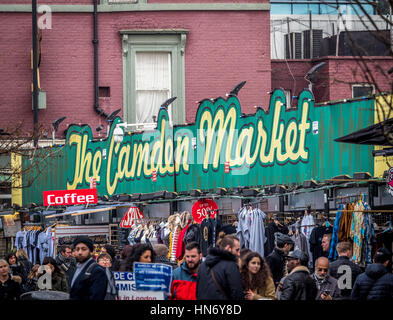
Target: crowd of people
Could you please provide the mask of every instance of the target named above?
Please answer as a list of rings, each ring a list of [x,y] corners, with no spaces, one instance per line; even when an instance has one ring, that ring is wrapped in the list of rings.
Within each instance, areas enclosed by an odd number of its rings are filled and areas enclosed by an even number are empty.
[[[379,248],[374,257],[374,261],[363,270],[351,260],[352,246],[350,242],[341,242],[337,244],[338,259],[331,261],[323,255],[315,260],[314,268],[310,270],[308,264],[309,259],[306,253],[294,248],[294,241],[287,235],[277,232],[275,236],[275,248],[265,259],[258,253],[245,248],[240,248],[240,241],[234,234],[220,234],[215,247],[210,247],[207,256],[203,258],[199,242],[189,242],[185,244],[185,253],[178,265],[168,260],[168,248],[163,244],[138,243],[124,247],[118,260],[114,248],[110,245],[105,245],[97,257],[93,255],[94,245],[91,239],[86,236],[77,236],[72,246],[64,245],[59,247],[56,259],[45,257],[42,265],[32,265],[23,249],[8,254],[4,259],[0,259],[0,300],[20,300],[24,293],[45,290],[59,291],[69,294],[70,300],[117,300],[118,292],[114,278],[113,272],[117,271],[132,272],[134,262],[154,263],[164,263],[173,266],[171,289],[167,299],[172,300],[349,300],[393,300],[393,275],[391,271],[392,253],[385,248]],[[41,279],[46,273],[50,274],[49,284]]]

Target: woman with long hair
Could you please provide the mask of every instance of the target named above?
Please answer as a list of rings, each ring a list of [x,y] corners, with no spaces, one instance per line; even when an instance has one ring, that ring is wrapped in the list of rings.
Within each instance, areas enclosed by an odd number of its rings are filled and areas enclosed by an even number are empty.
[[[43,260],[43,265],[47,265],[51,270],[52,283],[52,287],[51,290],[58,291],[62,291],[68,293],[69,291],[67,279],[65,274],[60,268],[52,257],[45,257]]]
[[[28,275],[30,272],[33,265],[29,260],[29,258],[25,250],[21,248],[18,250],[17,250],[16,254],[15,254],[18,260],[18,261],[22,263],[25,269],[26,274]]]
[[[151,245],[146,243],[138,243],[133,246],[131,251],[129,255],[125,261],[123,261],[123,263],[120,268],[120,271],[128,271],[132,272],[133,270],[133,263],[135,262],[154,263],[155,261],[155,257],[156,255]]]
[[[268,265],[260,255],[256,252],[249,252],[242,260],[241,275],[243,286],[245,293],[245,298],[248,300],[258,300],[262,299],[275,300],[277,299],[273,279]]]
[[[38,290],[38,284],[37,286],[38,278],[38,270],[40,266],[39,264],[35,264],[31,269],[26,282],[22,287],[25,293],[26,292],[34,291]]]

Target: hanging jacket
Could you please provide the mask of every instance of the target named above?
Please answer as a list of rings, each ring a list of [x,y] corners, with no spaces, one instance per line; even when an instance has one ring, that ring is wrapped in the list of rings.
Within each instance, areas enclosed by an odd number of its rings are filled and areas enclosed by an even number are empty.
[[[308,255],[308,252],[307,239],[304,235],[300,233],[298,234],[294,233],[291,237],[295,244],[294,246],[294,250],[298,249]]]
[[[250,224],[248,211],[246,207],[240,208],[240,209],[238,213],[238,220],[237,231],[236,235],[239,239],[241,248],[246,247],[244,248],[249,248],[250,236]]]
[[[182,229],[179,235],[177,243],[176,253],[176,257],[179,261],[180,260],[183,258],[185,251],[185,247],[184,242],[183,240],[187,230],[191,224],[191,223],[192,222],[188,223],[186,227]]]
[[[275,247],[275,240],[274,235],[277,231],[286,235],[290,232],[289,231],[288,227],[284,225],[280,226],[273,222],[271,222],[266,226],[265,231],[266,241],[264,247],[264,253],[266,258],[274,249]]]
[[[349,203],[345,206],[345,210],[342,214],[341,219],[338,230],[338,240],[339,242],[344,241],[349,241],[350,239],[350,234],[352,218],[352,215],[354,207],[351,203]]]
[[[393,300],[393,274],[388,272],[388,271],[383,265],[378,263],[373,263],[375,264],[368,265],[365,272],[358,276],[354,285],[351,296],[351,300]]]
[[[176,268],[173,272],[172,279],[170,300],[196,300],[197,273],[191,273],[187,267],[185,260],[180,267]]]
[[[185,245],[190,242],[196,241],[194,242],[200,243],[200,225],[196,223],[192,224],[191,224],[186,231],[186,232],[183,238],[183,241]]]
[[[333,231],[333,229],[330,225],[329,227],[323,226],[319,226],[313,229],[309,240],[310,248],[312,255],[313,265],[315,265],[315,261],[320,257],[327,255],[323,253],[322,246],[321,247],[322,239],[324,234],[331,234]]]
[[[250,232],[249,246],[248,248],[254,252],[258,252],[264,258],[264,245],[266,241],[264,222],[266,215],[262,210],[258,209],[254,209],[249,213],[251,217],[250,220],[251,225]]]
[[[337,258],[337,254],[336,247],[339,240],[338,239],[338,232],[340,224],[342,214],[343,214],[342,210],[344,210],[344,205],[342,204],[341,203],[337,211],[334,223],[332,238],[331,238],[329,250],[329,259],[336,260]]]
[[[196,294],[197,300],[244,300],[244,295],[241,278],[237,262],[237,257],[230,252],[213,247],[209,249],[205,262],[202,263],[198,271]],[[216,281],[218,282],[225,294],[222,293],[213,280],[210,269],[213,269]]]

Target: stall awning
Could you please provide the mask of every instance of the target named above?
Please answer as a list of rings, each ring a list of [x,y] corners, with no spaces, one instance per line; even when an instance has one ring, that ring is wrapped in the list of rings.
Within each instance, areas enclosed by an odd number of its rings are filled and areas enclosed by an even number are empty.
[[[74,216],[87,214],[92,213],[107,211],[123,207],[127,207],[134,206],[134,203],[128,202],[130,203],[126,203],[122,202],[124,203],[109,204],[105,205],[99,205],[94,207],[90,207],[83,210],[80,206],[76,208],[70,207],[64,212],[62,213],[46,215],[45,216],[46,219],[70,215]]]
[[[357,144],[370,145],[389,146],[393,146],[392,142],[389,142],[384,133],[384,131],[393,134],[393,117],[380,123],[373,125],[347,135],[336,139],[333,141],[340,142]]]

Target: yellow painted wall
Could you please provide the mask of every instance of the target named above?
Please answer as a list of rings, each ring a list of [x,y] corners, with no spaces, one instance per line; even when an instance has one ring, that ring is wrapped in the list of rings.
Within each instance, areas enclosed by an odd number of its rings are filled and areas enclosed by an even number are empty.
[[[393,95],[387,95],[381,96],[376,97],[375,104],[375,113],[374,122],[375,124],[391,118],[393,117]],[[380,157],[374,157],[374,178],[382,178],[384,171],[389,169],[388,162],[390,165],[390,167],[393,167],[393,156],[384,157],[378,156]],[[374,150],[380,150],[385,148],[380,146],[375,146]]]
[[[18,204],[16,205],[22,206],[22,177],[20,173],[21,172],[22,164],[22,160],[21,155],[20,155],[13,153],[11,155],[11,169],[14,174],[13,173],[12,180],[12,204]]]

